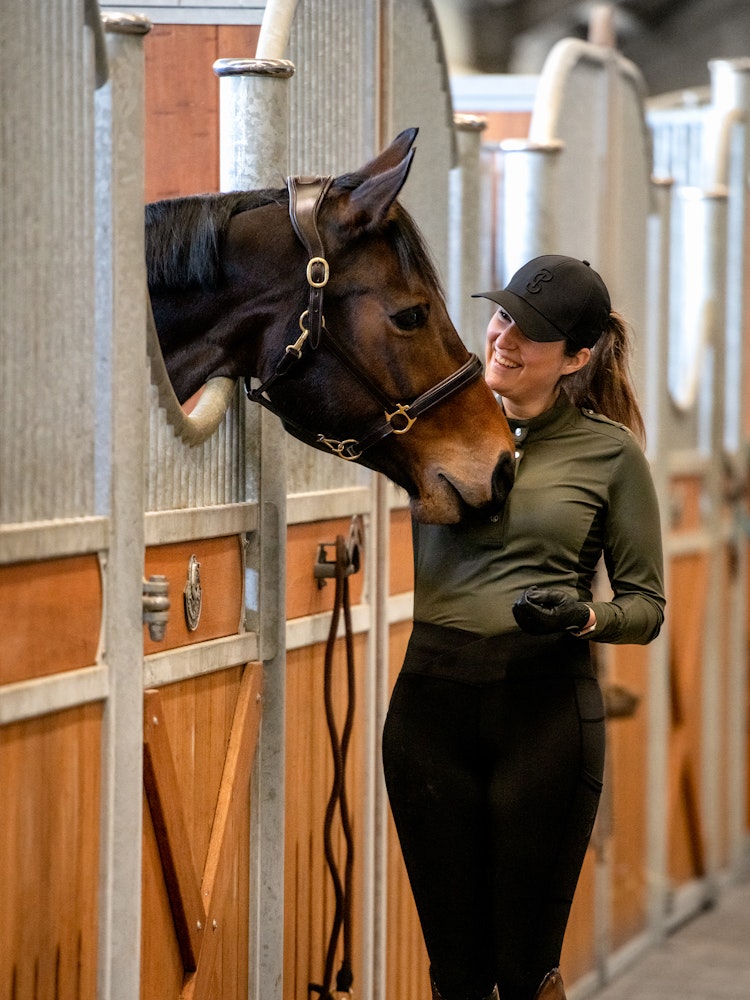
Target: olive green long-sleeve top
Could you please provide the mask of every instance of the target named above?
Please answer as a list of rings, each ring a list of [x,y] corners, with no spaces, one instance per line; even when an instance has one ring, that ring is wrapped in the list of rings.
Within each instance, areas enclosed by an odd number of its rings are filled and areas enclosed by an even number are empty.
[[[597,628],[586,638],[607,643],[648,643],[660,632],[665,605],[659,509],[649,467],[641,448],[628,429],[590,411],[579,411],[562,392],[552,408],[534,419],[509,421],[517,443],[516,480],[502,514],[456,525],[413,524],[415,572],[414,620],[463,629],[486,636],[520,631],[512,615],[512,602],[531,585],[560,588],[571,596],[594,606]],[[612,601],[592,600],[592,581],[603,554],[612,592]]]

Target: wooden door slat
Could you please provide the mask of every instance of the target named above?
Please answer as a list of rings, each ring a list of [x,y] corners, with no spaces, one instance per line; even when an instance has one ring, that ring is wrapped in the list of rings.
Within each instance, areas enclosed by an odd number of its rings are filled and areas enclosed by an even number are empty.
[[[164,719],[159,691],[150,688],[144,694],[144,784],[156,837],[176,934],[185,971],[194,971],[197,966],[206,924],[206,917],[182,803],[174,760]]]
[[[222,938],[223,911],[227,887],[231,873],[228,852],[234,843],[232,832],[245,805],[240,791],[248,789],[259,733],[262,710],[262,694],[263,670],[260,662],[247,665],[243,675],[236,703],[202,880],[201,891],[207,912],[206,929],[200,959],[194,972],[187,976],[181,994],[181,1000],[208,1000],[212,984],[214,966]]]

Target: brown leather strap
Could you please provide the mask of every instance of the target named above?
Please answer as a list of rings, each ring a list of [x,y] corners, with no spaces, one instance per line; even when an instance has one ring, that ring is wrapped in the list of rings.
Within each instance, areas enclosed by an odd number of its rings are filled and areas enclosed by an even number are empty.
[[[325,257],[325,251],[317,226],[317,219],[322,202],[333,180],[333,177],[323,177],[317,176],[299,176],[286,178],[290,201],[289,209],[291,222],[298,237],[307,250],[310,257]]]
[[[293,228],[309,255],[307,274],[309,289],[309,298],[305,329],[309,330],[310,346],[315,349],[319,346],[324,319],[323,314],[323,290],[328,279],[328,264],[325,258],[325,251],[317,223],[320,207],[333,181],[333,177],[307,176],[287,177],[287,186],[289,193],[289,213]]]

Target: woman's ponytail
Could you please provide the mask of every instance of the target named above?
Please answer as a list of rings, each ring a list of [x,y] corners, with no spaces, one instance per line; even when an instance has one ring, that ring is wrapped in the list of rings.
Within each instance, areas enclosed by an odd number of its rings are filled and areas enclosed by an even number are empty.
[[[589,362],[575,373],[562,377],[561,384],[572,403],[579,408],[588,408],[628,427],[641,444],[645,447],[645,428],[637,399],[630,369],[631,342],[628,328],[623,318],[611,311],[608,324],[603,333],[592,349]]]

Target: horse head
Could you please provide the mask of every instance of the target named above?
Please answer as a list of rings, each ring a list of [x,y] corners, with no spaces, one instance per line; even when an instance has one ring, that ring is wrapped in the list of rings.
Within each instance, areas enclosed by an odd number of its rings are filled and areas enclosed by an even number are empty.
[[[382,472],[408,492],[414,516],[423,521],[449,523],[461,520],[468,511],[495,511],[505,499],[513,478],[513,443],[505,417],[481,375],[481,364],[463,345],[449,317],[436,272],[414,222],[397,199],[411,166],[416,129],[409,129],[361,170],[334,178],[294,178],[285,190],[235,193],[158,203],[147,211],[147,256],[152,309],[167,367],[179,398],[186,399],[211,376],[245,377],[250,397],[278,414],[290,432],[310,444]]]

